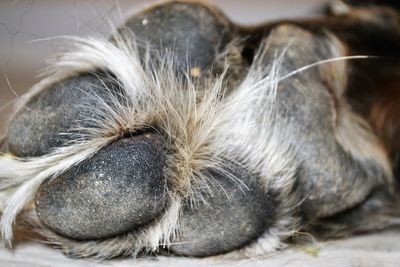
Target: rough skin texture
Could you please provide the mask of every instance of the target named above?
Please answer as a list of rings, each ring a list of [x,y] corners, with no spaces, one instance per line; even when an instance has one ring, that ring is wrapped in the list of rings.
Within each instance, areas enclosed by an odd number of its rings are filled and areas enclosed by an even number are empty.
[[[59,82],[33,96],[25,106],[16,116],[9,125],[6,143],[9,152],[18,157],[35,157],[44,155],[52,151],[54,148],[65,145],[67,142],[78,138],[80,133],[79,128],[91,126],[91,122],[86,121],[88,117],[96,118],[97,109],[102,110],[102,101],[110,102],[111,96],[117,96],[121,93],[116,82],[107,75],[101,72],[92,74],[82,74]]]
[[[106,238],[130,231],[150,221],[161,214],[165,205],[165,186],[166,182],[163,176],[164,159],[162,143],[156,134],[145,134],[126,138],[115,142],[100,151],[93,157],[57,177],[50,179],[43,184],[36,197],[36,210],[41,221],[55,231],[68,237],[80,240],[88,240]]]
[[[217,55],[222,51],[225,46],[232,38],[232,25],[223,15],[218,9],[213,8],[197,3],[172,2],[166,5],[160,5],[153,7],[138,14],[127,20],[124,27],[121,32],[125,30],[132,31],[139,41],[139,45],[143,45],[150,44],[150,55],[163,55],[167,51],[171,53],[181,71],[197,78],[213,65]]]
[[[179,237],[175,241],[178,245],[172,245],[171,251],[180,255],[195,256],[206,256],[228,252],[240,247],[256,238],[263,233],[265,229],[274,219],[275,212],[272,197],[269,198],[258,184],[256,179],[249,174],[245,169],[239,166],[231,166],[231,177],[225,174],[210,172],[210,176],[214,178],[214,184],[208,189],[203,190],[204,198],[204,203],[198,203],[193,205],[187,204],[182,211],[183,214],[180,223]],[[241,179],[234,180],[233,175]]]

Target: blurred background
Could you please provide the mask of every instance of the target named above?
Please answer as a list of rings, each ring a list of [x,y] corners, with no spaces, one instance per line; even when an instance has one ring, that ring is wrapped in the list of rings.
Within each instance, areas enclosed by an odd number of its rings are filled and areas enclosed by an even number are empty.
[[[62,46],[62,41],[54,37],[65,35],[76,35],[83,36],[93,34],[98,34],[108,36],[112,30],[112,25],[119,25],[127,17],[149,5],[156,3],[161,1],[127,0],[80,0],[0,0],[0,136],[4,129],[4,121],[9,113],[12,102],[39,80],[38,75],[46,63],[46,59],[57,52]],[[243,24],[254,24],[269,20],[307,16],[315,16],[320,14],[326,0],[217,0],[209,0],[209,2],[220,7],[233,21]]]

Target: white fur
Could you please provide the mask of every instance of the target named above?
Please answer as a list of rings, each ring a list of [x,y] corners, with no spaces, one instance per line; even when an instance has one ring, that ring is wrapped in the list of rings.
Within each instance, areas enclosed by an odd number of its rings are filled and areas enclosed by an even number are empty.
[[[48,68],[48,78],[35,87],[27,99],[55,82],[80,73],[97,69],[108,70],[114,74],[126,94],[126,98],[122,101],[115,98],[113,108],[105,104],[96,112],[102,115],[94,123],[100,127],[83,129],[85,137],[64,148],[57,148],[52,154],[27,160],[6,158],[0,158],[0,164],[7,164],[11,161],[14,166],[0,170],[1,184],[3,188],[21,184],[8,201],[1,222],[4,241],[10,244],[12,237],[12,226],[17,214],[30,204],[38,188],[43,180],[57,175],[92,155],[99,149],[124,133],[155,125],[167,134],[167,145],[173,149],[167,160],[168,168],[167,178],[171,186],[169,190],[171,205],[164,215],[156,223],[142,229],[140,233],[131,233],[115,239],[120,240],[126,238],[125,242],[117,242],[113,239],[97,242],[95,247],[90,250],[90,244],[78,243],[61,237],[47,229],[42,228],[42,232],[55,242],[69,244],[80,256],[89,254],[107,257],[122,252],[126,254],[135,254],[142,249],[155,252],[160,244],[167,246],[178,229],[181,201],[188,198],[195,202],[202,201],[193,189],[200,186],[208,186],[212,182],[202,170],[211,168],[223,171],[224,158],[236,160],[245,164],[253,171],[261,174],[266,192],[272,187],[282,189],[291,187],[291,177],[294,167],[290,165],[291,159],[290,148],[285,145],[285,139],[274,120],[274,107],[279,69],[279,64],[274,63],[270,75],[266,75],[270,69],[255,64],[239,88],[225,98],[221,98],[227,91],[224,87],[224,75],[217,79],[208,81],[201,85],[194,84],[188,79],[176,77],[173,60],[167,56],[160,60],[161,64],[158,69],[154,69],[154,61],[150,60],[142,67],[133,39],[117,39],[115,44],[108,41],[92,38],[85,39],[73,38],[75,44],[73,51],[65,53],[52,67]],[[271,251],[281,246],[282,233],[291,232],[274,227],[267,233],[274,238],[269,242]],[[284,225],[290,228],[294,221],[289,218],[291,207],[276,207],[282,217],[277,219],[277,225]],[[249,113],[248,106],[257,105],[263,108],[262,127],[256,131],[259,122],[252,119],[255,114]],[[283,190],[282,197],[289,197],[288,193]]]

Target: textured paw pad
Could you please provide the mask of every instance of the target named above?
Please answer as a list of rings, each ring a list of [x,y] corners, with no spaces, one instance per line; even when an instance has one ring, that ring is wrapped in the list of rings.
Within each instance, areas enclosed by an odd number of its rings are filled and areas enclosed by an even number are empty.
[[[36,210],[43,223],[58,233],[68,237],[80,240],[85,239],[99,239],[117,235],[126,232],[131,231],[137,227],[150,221],[160,214],[164,209],[166,201],[164,193],[166,183],[163,173],[164,162],[163,149],[159,136],[152,134],[144,134],[119,140],[104,148],[91,158],[70,169],[66,172],[43,183],[36,197]]]

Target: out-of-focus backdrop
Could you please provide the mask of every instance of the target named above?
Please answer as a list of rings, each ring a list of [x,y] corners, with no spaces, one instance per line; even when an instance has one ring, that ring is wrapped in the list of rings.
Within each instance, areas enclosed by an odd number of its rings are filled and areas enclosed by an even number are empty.
[[[108,36],[112,30],[112,25],[120,25],[124,18],[147,6],[161,1],[129,0],[57,0],[0,0],[0,135],[4,129],[4,122],[10,109],[11,102],[28,89],[39,80],[38,75],[45,64],[47,58],[58,51],[62,45],[62,41],[56,37],[64,35],[76,35],[83,36],[91,34],[99,34]],[[275,19],[306,16],[315,16],[320,13],[326,0],[210,0],[208,1],[220,7],[233,21],[244,24],[252,24]]]

